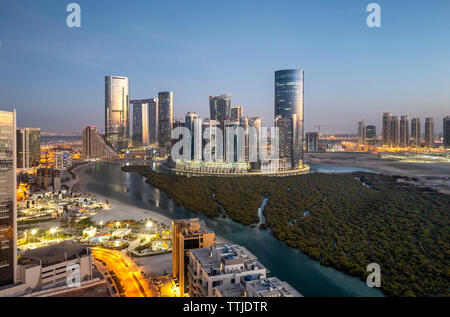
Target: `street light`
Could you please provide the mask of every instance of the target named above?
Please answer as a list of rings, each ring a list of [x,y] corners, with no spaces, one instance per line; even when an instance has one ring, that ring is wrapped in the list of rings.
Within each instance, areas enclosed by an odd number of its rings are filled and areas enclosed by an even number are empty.
[[[151,228],[152,224],[150,221],[146,223],[146,227],[149,228]]]
[[[53,238],[56,231],[56,229],[55,228],[51,228],[50,231],[50,232],[53,236]]]
[[[116,227],[117,229],[120,225],[120,222],[118,220],[116,223]]]

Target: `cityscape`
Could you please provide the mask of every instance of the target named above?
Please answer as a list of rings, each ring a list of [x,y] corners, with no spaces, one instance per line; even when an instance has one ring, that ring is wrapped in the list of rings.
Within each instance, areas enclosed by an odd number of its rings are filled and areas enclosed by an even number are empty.
[[[88,88],[103,102],[81,109],[76,117],[68,108],[68,115],[46,125],[32,110],[12,101],[4,88],[0,97],[0,297],[113,297],[192,298],[204,297],[213,298],[281,298],[338,297],[449,297],[450,143],[450,100],[444,92],[440,97],[444,103],[428,107],[408,106],[391,106],[399,96],[384,95],[386,102],[371,108],[361,105],[342,131],[334,110],[314,104],[318,98],[308,86],[317,84],[317,69],[299,60],[284,59],[272,63],[289,66],[263,70],[267,76],[251,84],[270,82],[270,89],[261,85],[271,96],[270,106],[246,104],[241,90],[235,95],[230,85],[214,85],[214,90],[199,88],[202,102],[190,107],[184,89],[177,89],[176,78],[158,78],[163,84],[143,90],[139,75],[133,77],[133,70],[117,72],[96,71],[95,86]],[[84,2],[67,9],[67,30],[77,29],[79,16],[70,16],[84,7]],[[11,58],[2,39],[0,67]],[[207,85],[208,77],[201,83],[195,74],[188,87]],[[79,89],[80,100],[91,97]],[[342,108],[338,111],[349,114],[354,110]],[[311,110],[321,114],[307,117]],[[88,24],[80,29],[90,32]]]

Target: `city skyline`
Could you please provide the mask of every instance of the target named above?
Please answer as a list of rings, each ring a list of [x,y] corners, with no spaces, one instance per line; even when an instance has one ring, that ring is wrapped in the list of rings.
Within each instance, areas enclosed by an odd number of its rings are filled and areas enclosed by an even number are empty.
[[[155,12],[156,3],[149,2],[118,5],[118,2],[108,2],[110,9],[106,15],[103,2],[79,1],[83,14],[83,23],[79,31],[65,27],[65,4],[53,6],[50,2],[30,3],[5,1],[0,6],[1,15],[0,27],[9,30],[1,40],[0,59],[1,109],[18,109],[18,127],[40,127],[45,131],[65,132],[76,131],[87,125],[103,126],[103,79],[106,74],[130,77],[130,100],[155,96],[160,91],[174,91],[174,118],[182,118],[190,111],[197,111],[201,117],[208,117],[208,95],[233,94],[233,105],[243,105],[244,114],[255,113],[262,117],[264,126],[272,125],[274,92],[271,78],[274,70],[288,68],[301,68],[305,70],[305,131],[316,131],[315,125],[323,125],[322,133],[354,133],[354,123],[362,119],[381,130],[380,112],[405,113],[412,117],[433,117],[436,122],[441,122],[449,107],[450,93],[444,88],[448,86],[449,62],[443,58],[450,50],[445,33],[435,32],[449,27],[443,8],[449,6],[448,2],[438,2],[428,5],[416,2],[412,7],[380,0],[383,11],[383,27],[375,30],[365,26],[365,5],[356,0],[343,3],[286,2],[285,7],[269,3],[255,7],[250,3],[240,4],[236,3],[222,4],[224,12],[233,11],[238,5],[243,11],[221,25],[211,21],[207,30],[191,18],[204,16],[218,8],[216,4],[197,3],[188,5],[158,4],[158,10],[171,10],[175,21],[172,26],[161,17],[137,23],[136,12]],[[109,24],[119,13],[124,17],[120,29]],[[124,52],[115,52],[117,45],[133,48]],[[436,124],[436,133],[442,133],[442,124]],[[298,18],[289,21],[292,12],[297,12]],[[247,22],[250,8],[255,9],[250,14],[252,23]],[[34,82],[35,74],[40,74],[40,81]],[[435,47],[432,53],[424,47]],[[280,54],[279,47],[288,48]],[[421,32],[408,32],[412,28]],[[274,44],[267,47],[268,40]],[[155,49],[146,50],[149,45]]]

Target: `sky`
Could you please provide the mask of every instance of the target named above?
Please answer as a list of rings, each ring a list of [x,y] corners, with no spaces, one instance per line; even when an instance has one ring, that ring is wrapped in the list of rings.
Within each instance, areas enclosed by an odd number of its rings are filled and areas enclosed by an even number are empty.
[[[301,67],[305,73],[305,131],[314,131],[320,123],[322,133],[356,133],[358,120],[376,125],[380,134],[382,112],[421,118],[435,117],[436,132],[442,132],[442,118],[450,113],[450,0],[378,0],[381,10],[381,28],[369,28],[366,23],[368,1],[362,0],[244,0],[236,1],[130,0],[74,0],[81,6],[81,28],[68,28],[66,6],[72,1],[56,0],[0,0],[0,109],[17,109],[18,127],[40,127],[42,131],[66,132],[80,131],[88,124],[104,129],[104,75],[117,75],[130,77],[130,99],[157,97],[158,91],[174,91],[174,116],[181,119],[189,111],[197,112],[203,117],[209,117],[208,95],[232,94],[232,105],[243,105],[245,115],[262,117],[264,126],[272,126],[274,113],[274,70]]]

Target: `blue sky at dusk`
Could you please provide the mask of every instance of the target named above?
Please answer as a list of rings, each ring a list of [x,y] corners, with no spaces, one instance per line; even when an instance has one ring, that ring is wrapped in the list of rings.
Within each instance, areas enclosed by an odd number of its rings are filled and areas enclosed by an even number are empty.
[[[132,99],[156,97],[158,91],[173,90],[175,118],[183,118],[187,111],[196,111],[203,117],[208,117],[208,95],[232,94],[232,105],[243,105],[245,115],[262,117],[266,126],[272,126],[274,106],[274,70],[290,68],[303,68],[305,72],[305,131],[314,131],[314,125],[322,124],[322,133],[356,133],[357,121],[363,119],[381,129],[381,113],[388,111],[398,115],[406,114],[412,117],[435,117],[436,132],[442,132],[442,118],[450,113],[450,0],[391,0],[375,1],[381,5],[382,28],[368,28],[366,24],[366,5],[373,1],[355,0],[261,1],[241,0],[215,1],[81,0],[82,28],[66,27],[66,5],[73,1],[53,0],[0,0],[0,109],[17,108],[19,126],[39,127],[44,131],[80,131],[85,125],[92,124],[104,129],[104,75],[118,75],[130,77],[130,95]]]

